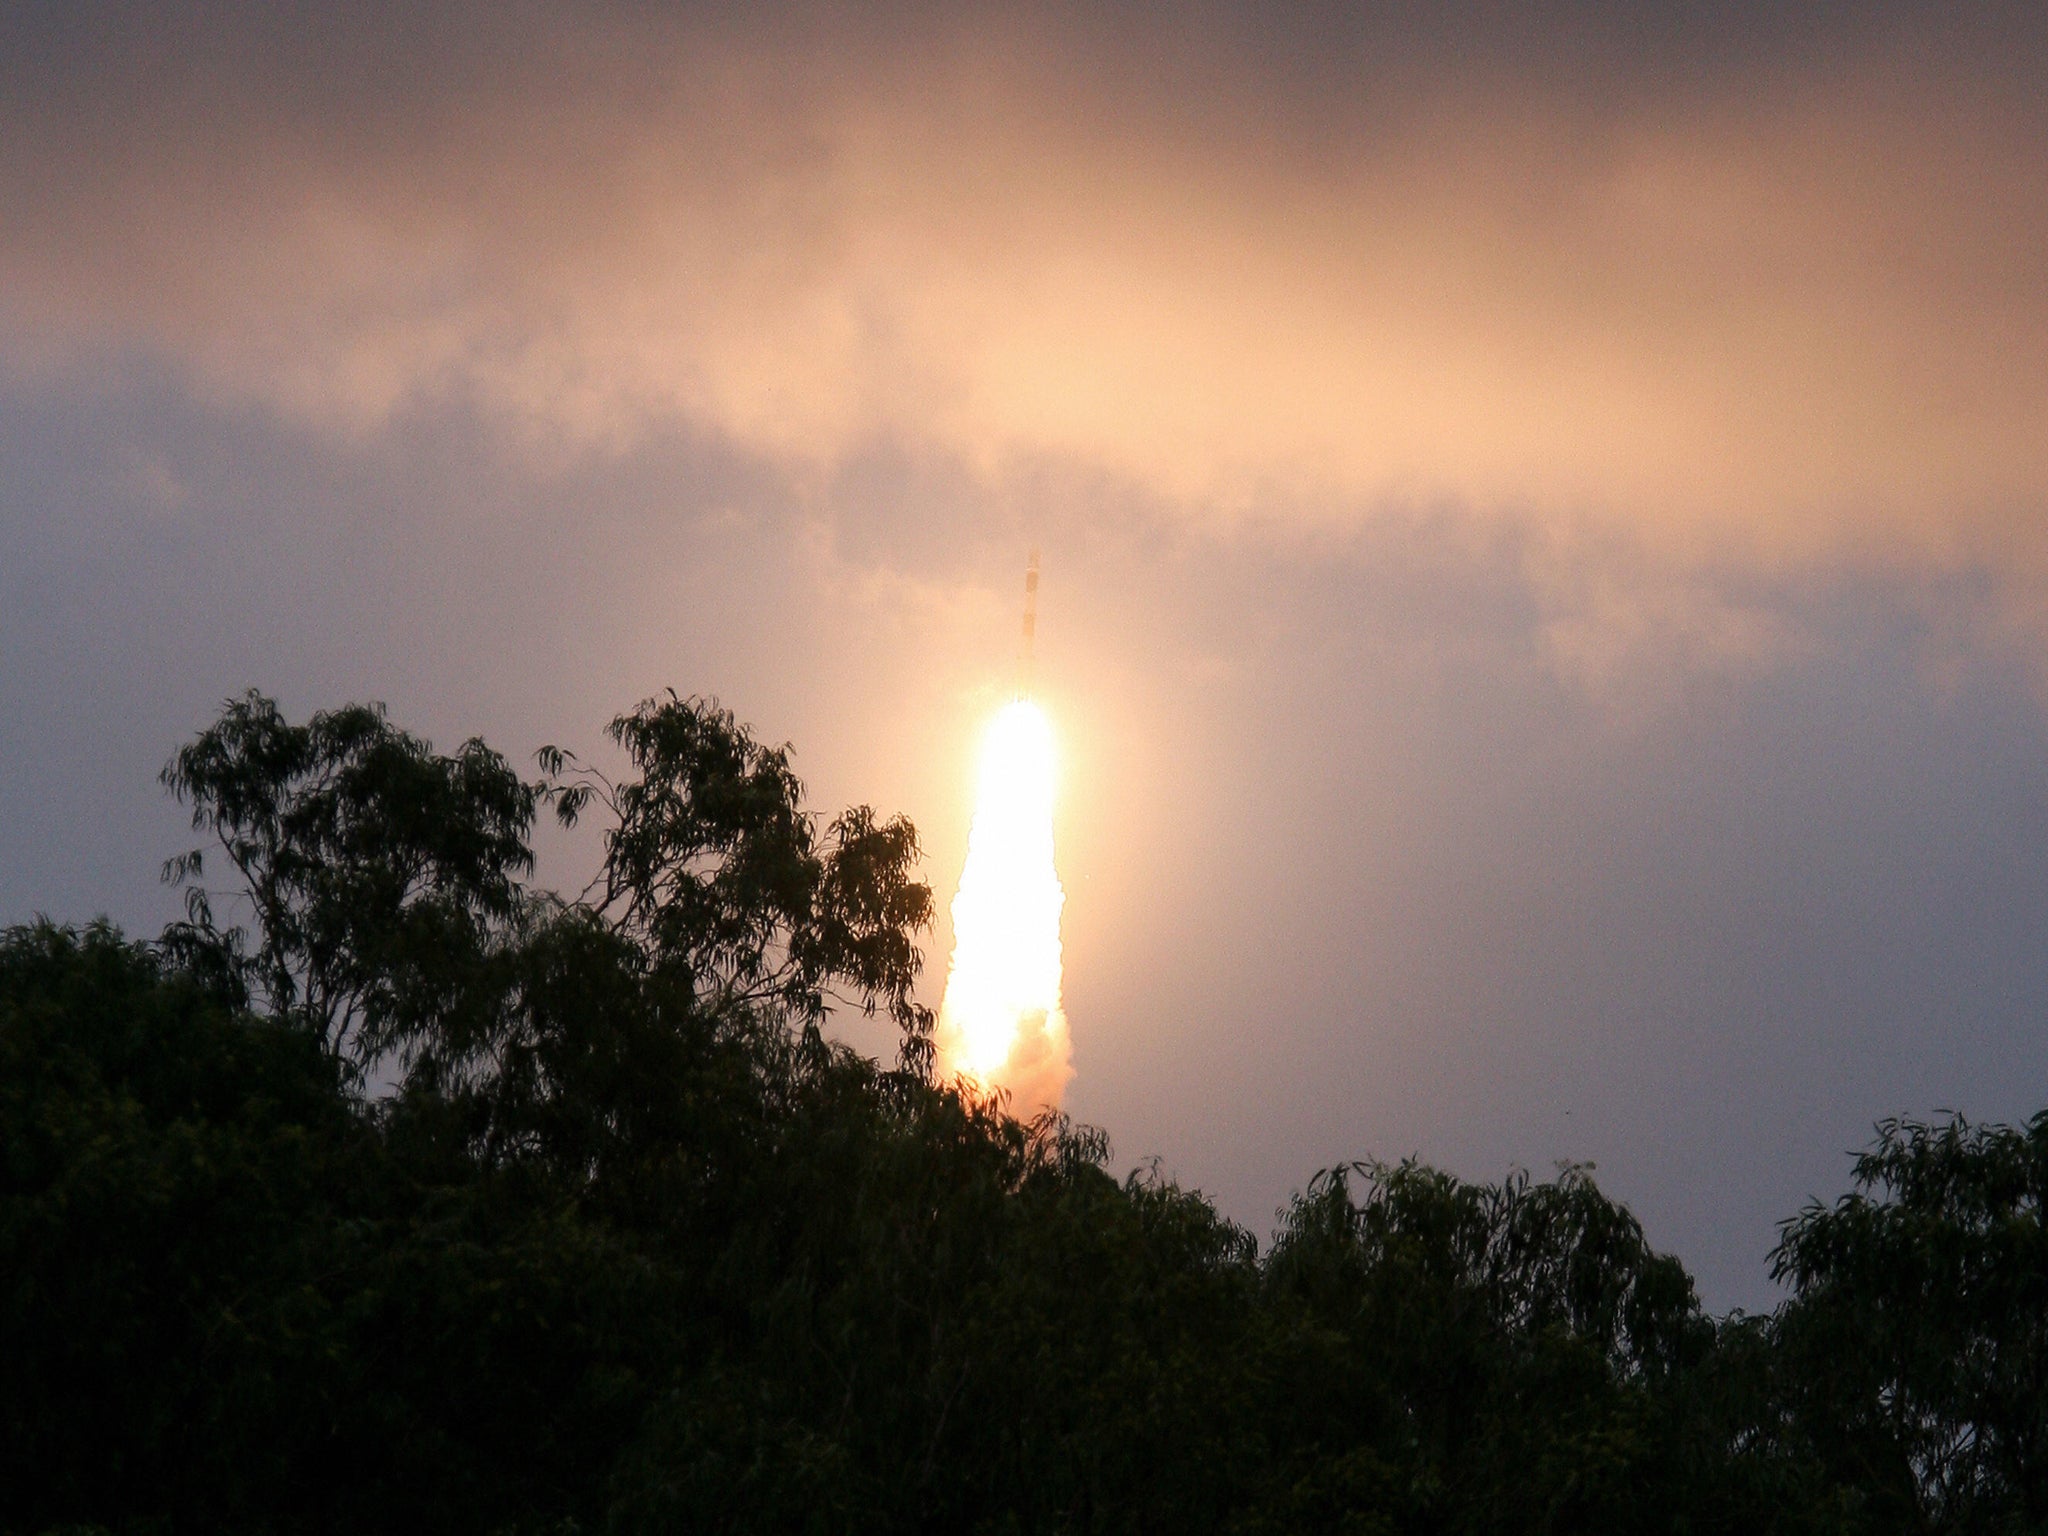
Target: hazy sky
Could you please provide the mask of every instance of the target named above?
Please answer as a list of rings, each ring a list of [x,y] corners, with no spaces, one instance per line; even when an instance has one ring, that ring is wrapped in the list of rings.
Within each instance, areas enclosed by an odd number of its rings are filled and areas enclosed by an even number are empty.
[[[1108,1128],[1124,1163],[1151,1155],[1255,1229],[1320,1165],[1413,1152],[1477,1178],[1587,1158],[1721,1306],[1765,1306],[1773,1221],[1838,1189],[1877,1115],[1948,1108],[2010,1119],[2048,1103],[2048,48],[2039,8],[1527,6],[1017,9],[13,4],[0,13],[0,921],[106,912],[145,932],[172,912],[154,871],[190,837],[153,775],[226,694],[258,685],[297,711],[369,697],[436,741],[591,747],[608,716],[662,686],[717,695],[796,756],[822,808],[862,799],[919,822],[942,901],[959,873],[976,734],[1007,683],[1024,551],[1043,549],[1039,681],[1066,753],[1060,830],[1076,1114]]]

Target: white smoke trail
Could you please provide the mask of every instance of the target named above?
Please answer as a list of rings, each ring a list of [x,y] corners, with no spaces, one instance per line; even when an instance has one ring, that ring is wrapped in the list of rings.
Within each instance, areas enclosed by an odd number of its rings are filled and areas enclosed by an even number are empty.
[[[988,1089],[1007,1089],[1013,1112],[1024,1116],[1058,1104],[1071,1073],[1069,1032],[1061,1001],[1060,917],[1065,897],[1055,870],[1052,825],[1055,767],[1051,726],[1037,704],[1022,698],[1007,705],[990,726],[983,747],[977,799],[962,878],[953,902],[954,948],[936,1034],[940,1070]]]

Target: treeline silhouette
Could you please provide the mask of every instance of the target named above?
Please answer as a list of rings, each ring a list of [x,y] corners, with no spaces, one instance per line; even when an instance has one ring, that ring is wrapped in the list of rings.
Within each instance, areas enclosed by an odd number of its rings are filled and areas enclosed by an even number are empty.
[[[218,1532],[2033,1532],[2048,1529],[2048,1115],[2023,1127],[1885,1123],[1845,1199],[1789,1219],[1771,1262],[1789,1297],[1770,1317],[1705,1315],[1689,1278],[1583,1170],[1476,1185],[1413,1163],[1349,1165],[1311,1179],[1265,1250],[1197,1195],[1147,1172],[1112,1178],[1102,1136],[1052,1116],[1026,1123],[933,1081],[917,939],[932,913],[912,827],[856,808],[826,823],[808,813],[789,763],[712,704],[666,696],[615,721],[617,780],[550,749],[530,782],[479,741],[443,756],[367,707],[292,722],[252,693],[174,757],[164,776],[211,842],[166,870],[187,889],[187,918],[152,943],[43,921],[0,936],[0,1530]],[[534,888],[532,834],[540,817],[602,818],[603,868],[573,900]],[[885,1067],[823,1037],[832,1003],[889,1013],[902,1029],[902,1060]]]

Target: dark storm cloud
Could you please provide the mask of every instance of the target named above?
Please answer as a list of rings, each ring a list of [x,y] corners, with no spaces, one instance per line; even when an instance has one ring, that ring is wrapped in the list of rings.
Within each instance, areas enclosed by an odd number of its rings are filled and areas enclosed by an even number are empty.
[[[18,368],[56,367],[96,346],[156,348],[211,390],[358,431],[418,398],[467,397],[523,428],[612,443],[674,419],[805,465],[890,439],[1002,476],[1041,456],[1114,475],[1198,518],[1354,522],[1363,509],[1454,504],[1588,549],[1617,536],[1676,564],[1992,566],[2031,591],[2045,574],[2030,522],[2048,487],[2048,315],[2035,254],[2048,243],[2048,133],[2027,79],[2041,39],[2020,11],[1753,9],[1495,8],[1449,20],[1354,8],[1118,12],[322,9],[35,13],[15,23],[1,165],[0,299]]]

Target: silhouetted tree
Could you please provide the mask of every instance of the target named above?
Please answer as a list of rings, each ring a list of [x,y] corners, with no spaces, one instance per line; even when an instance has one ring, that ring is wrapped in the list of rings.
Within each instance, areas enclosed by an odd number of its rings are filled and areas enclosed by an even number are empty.
[[[916,983],[931,903],[910,824],[861,809],[815,818],[789,763],[714,704],[665,695],[615,720],[616,779],[549,748],[530,783],[479,741],[446,757],[363,706],[292,722],[251,693],[173,759],[164,778],[220,846],[171,861],[189,908],[157,945],[42,922],[0,934],[0,1531],[237,1532],[723,1532],[1710,1533],[1792,1536],[2042,1530],[2048,1129],[1886,1123],[1851,1196],[1788,1222],[1774,1265],[1794,1295],[1772,1318],[1706,1318],[1687,1276],[1581,1168],[1479,1185],[1415,1164],[1354,1163],[1319,1174],[1289,1207],[1270,1253],[1201,1198],[1148,1170],[1113,1179],[1102,1134],[935,1083]],[[602,819],[598,875],[574,898],[531,885],[533,824]],[[905,1044],[893,1068],[832,1042],[822,1026],[835,1002],[891,1015]],[[205,885],[218,855],[242,888]]]
[[[188,921],[167,934],[169,947],[230,977],[263,1012],[307,1031],[359,1080],[388,1054],[448,1026],[450,1014],[492,1006],[483,974],[527,898],[519,880],[534,864],[528,840],[541,790],[522,781],[500,756],[475,739],[450,758],[390,725],[380,707],[356,706],[315,714],[304,726],[286,722],[274,702],[253,692],[227,705],[216,723],[172,758],[162,782],[191,806],[194,828],[210,832],[240,880],[254,929],[216,925],[203,848],[168,863],[165,877],[187,886]]]
[[[615,719],[608,730],[639,776],[616,783],[557,747],[542,750],[541,764],[558,782],[557,812],[571,826],[593,801],[610,812],[602,870],[585,895],[594,911],[636,942],[654,968],[679,971],[703,1007],[773,1008],[814,1034],[839,985],[869,1014],[881,1005],[901,1027],[910,1064],[929,1066],[931,1018],[912,993],[922,962],[916,937],[932,920],[931,889],[912,875],[920,854],[916,831],[904,817],[882,821],[866,806],[853,807],[822,828],[804,808],[786,748],[764,747],[718,705],[670,694]]]
[[[1813,1204],[1785,1225],[1771,1268],[1796,1291],[1779,1320],[1788,1404],[1866,1529],[1998,1534],[2048,1528],[2048,1112],[2021,1127],[1885,1120],[1875,1144],[1855,1160],[1856,1189],[1832,1205]]]

